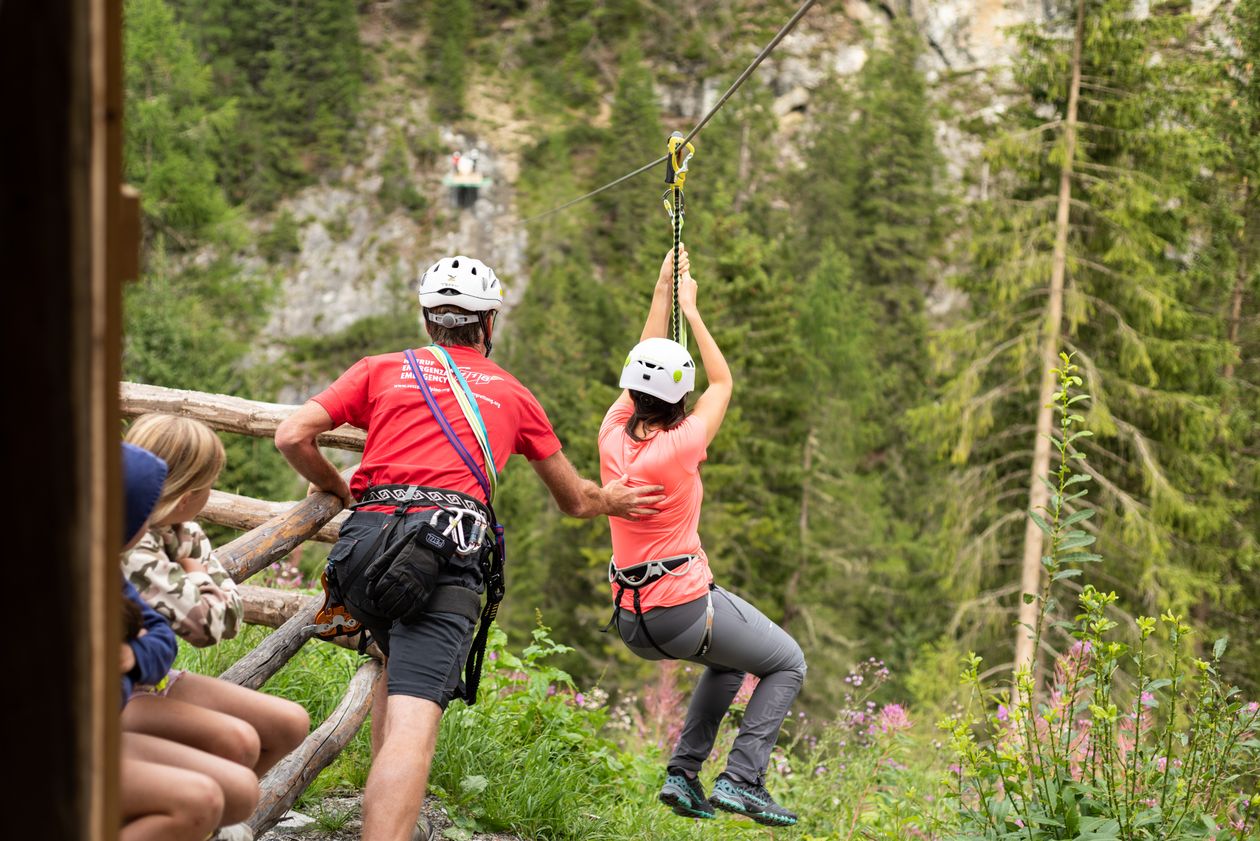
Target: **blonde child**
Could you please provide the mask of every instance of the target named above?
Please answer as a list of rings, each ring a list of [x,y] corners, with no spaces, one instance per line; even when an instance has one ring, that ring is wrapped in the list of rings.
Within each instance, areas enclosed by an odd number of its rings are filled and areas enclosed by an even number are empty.
[[[150,516],[148,532],[123,558],[124,576],[187,643],[201,647],[234,637],[239,630],[243,609],[233,580],[212,552],[208,538],[193,518],[200,513],[225,462],[224,448],[212,429],[196,420],[152,413],[137,419],[126,434],[126,441],[154,453],[169,465],[162,493]],[[306,737],[310,717],[300,705],[207,676],[173,670],[156,686],[138,688],[123,711],[124,731],[168,739],[232,760],[262,775]]]

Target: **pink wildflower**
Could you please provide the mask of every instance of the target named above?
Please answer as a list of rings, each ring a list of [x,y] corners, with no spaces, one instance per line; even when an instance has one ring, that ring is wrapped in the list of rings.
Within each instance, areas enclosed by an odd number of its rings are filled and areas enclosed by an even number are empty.
[[[999,704],[997,712],[997,717],[999,721],[1005,722],[1009,721],[1009,709],[1003,704]]]
[[[911,728],[911,723],[903,707],[898,704],[889,704],[882,708],[879,715],[879,728],[884,733],[894,732]]]

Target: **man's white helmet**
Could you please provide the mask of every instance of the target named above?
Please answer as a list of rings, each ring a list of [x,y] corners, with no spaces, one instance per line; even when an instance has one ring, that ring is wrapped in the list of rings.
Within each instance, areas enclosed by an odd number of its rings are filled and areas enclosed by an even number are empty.
[[[419,288],[419,304],[426,309],[446,305],[454,306],[473,312],[499,310],[503,300],[503,288],[494,271],[479,260],[460,255],[437,260],[422,276]]]
[[[649,338],[639,343],[628,354],[619,383],[620,387],[652,395],[670,403],[675,403],[684,398],[695,387],[695,365],[687,349],[679,343],[663,338]]]

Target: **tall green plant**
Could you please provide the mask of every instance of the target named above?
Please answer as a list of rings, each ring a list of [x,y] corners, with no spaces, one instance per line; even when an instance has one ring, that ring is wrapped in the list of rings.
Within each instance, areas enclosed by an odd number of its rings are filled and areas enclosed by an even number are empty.
[[[1227,642],[1218,640],[1209,659],[1187,659],[1186,644],[1192,629],[1175,613],[1136,619],[1137,641],[1126,641],[1115,618],[1118,596],[1086,584],[1077,598],[1081,611],[1073,622],[1058,623],[1076,640],[1044,687],[1030,664],[1020,668],[1007,691],[993,691],[980,675],[981,658],[970,654],[962,680],[970,691],[967,710],[941,722],[959,762],[950,785],[962,819],[962,838],[1038,841],[1045,839],[1115,839],[1119,841],[1177,841],[1206,838],[1228,841],[1250,838],[1260,813],[1253,804],[1260,779],[1260,707],[1219,678],[1219,664]],[[1060,427],[1052,440],[1058,463],[1046,481],[1050,495],[1046,508],[1027,512],[1047,540],[1046,582],[1039,594],[1026,597],[1037,606],[1035,625],[1027,630],[1040,648],[1065,580],[1082,575],[1080,564],[1102,560],[1089,549],[1095,538],[1081,527],[1094,513],[1084,506],[1092,476],[1078,471],[1086,456],[1077,445],[1090,436],[1076,407],[1090,396],[1072,391],[1084,385],[1069,354],[1061,354],[1053,407]]]

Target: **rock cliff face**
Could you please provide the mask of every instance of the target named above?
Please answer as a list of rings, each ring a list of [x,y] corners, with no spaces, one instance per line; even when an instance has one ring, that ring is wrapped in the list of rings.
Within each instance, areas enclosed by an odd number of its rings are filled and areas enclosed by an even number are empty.
[[[469,90],[469,112],[479,114],[477,138],[438,128],[435,144],[425,102],[412,99],[405,84],[380,99],[365,127],[366,147],[358,162],[346,167],[335,184],[309,187],[282,205],[300,223],[299,252],[282,269],[282,296],[265,331],[268,340],[340,331],[362,318],[413,304],[411,297],[424,266],[445,253],[467,253],[484,259],[506,280],[508,308],[519,301],[528,279],[525,232],[515,208],[514,189],[522,152],[530,141],[529,128],[514,115],[512,91],[477,82]],[[893,18],[911,18],[928,46],[922,60],[930,81],[945,83],[952,75],[1003,67],[1013,56],[1008,27],[1058,16],[1071,0],[845,0],[818,5],[757,72],[776,94],[775,110],[782,133],[788,138],[806,123],[811,92],[832,74],[853,75],[864,66],[872,39],[879,40]],[[427,132],[430,140],[428,155],[415,154],[413,142],[404,153],[407,176],[428,208],[386,211],[380,199],[392,137],[417,138]],[[701,116],[721,95],[727,80],[710,78],[657,88],[662,110],[689,120]],[[458,207],[442,177],[450,172],[450,150],[478,148],[478,168],[490,181],[470,206]],[[977,152],[954,126],[942,125],[938,133],[953,175]],[[379,21],[365,20],[363,38],[374,47],[390,46]],[[1193,0],[1195,12],[1202,12],[1219,0]],[[607,107],[594,120],[607,120]],[[271,220],[257,221],[260,232]]]

